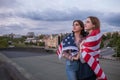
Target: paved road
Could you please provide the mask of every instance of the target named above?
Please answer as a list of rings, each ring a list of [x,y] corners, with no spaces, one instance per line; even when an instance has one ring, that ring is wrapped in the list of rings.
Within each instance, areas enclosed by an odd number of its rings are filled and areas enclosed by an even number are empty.
[[[22,52],[12,51],[3,51],[3,52],[6,56],[10,58],[15,62],[22,67],[28,72],[33,75],[36,79],[41,80],[67,80],[65,70],[65,61],[63,58],[62,60],[58,60],[57,56],[55,54],[51,54],[49,55],[45,53],[42,53],[42,55],[39,53]],[[101,66],[104,70],[108,78],[108,80],[120,80],[120,62],[117,61],[107,60],[100,59],[100,62]]]

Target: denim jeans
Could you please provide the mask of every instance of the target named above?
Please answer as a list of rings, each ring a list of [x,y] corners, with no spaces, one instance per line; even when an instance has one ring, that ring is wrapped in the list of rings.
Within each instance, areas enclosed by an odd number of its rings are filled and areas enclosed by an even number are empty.
[[[68,80],[78,80],[78,75],[79,65],[79,61],[72,61],[66,60],[66,72]]]
[[[68,70],[66,71],[68,80],[77,80],[77,75],[75,71],[70,71]]]

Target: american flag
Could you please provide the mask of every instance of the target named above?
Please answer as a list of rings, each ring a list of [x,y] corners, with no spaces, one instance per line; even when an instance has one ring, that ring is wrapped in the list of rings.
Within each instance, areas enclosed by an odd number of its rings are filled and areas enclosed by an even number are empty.
[[[106,76],[105,75],[105,74],[100,66],[98,61],[99,55],[100,41],[101,43],[102,34],[100,33],[100,29],[96,29],[92,31],[91,34],[88,35],[84,41],[84,43],[82,45],[82,51],[81,55],[84,61],[89,65],[96,75],[97,76],[97,80],[107,80]]]
[[[70,33],[67,37],[66,36],[58,47],[57,52],[58,57],[59,56],[60,59],[62,56],[63,51],[68,50],[70,50],[74,53],[71,55],[75,55],[73,54],[78,51],[78,47],[76,45],[74,40],[74,36],[73,33]]]

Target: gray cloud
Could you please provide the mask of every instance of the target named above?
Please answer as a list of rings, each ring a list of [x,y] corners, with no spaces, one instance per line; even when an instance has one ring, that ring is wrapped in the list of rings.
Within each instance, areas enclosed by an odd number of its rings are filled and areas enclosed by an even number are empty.
[[[89,11],[85,10],[87,11],[80,10],[77,8],[73,9],[73,8],[65,11],[61,11],[57,10],[49,9],[43,11],[39,11],[38,9],[38,11],[34,11],[34,10],[24,12],[20,11],[10,12],[0,13],[0,17],[1,19],[4,18],[17,16],[22,18],[26,18],[37,21],[51,21],[49,22],[56,21],[72,21],[76,19],[80,19],[83,20],[87,18],[85,17],[92,16],[97,16],[101,21],[102,22],[108,23],[108,24],[116,26],[120,26],[120,13],[105,13],[93,11],[87,10]],[[11,1],[16,1],[14,0],[7,1],[9,2],[2,0],[0,2],[5,3],[5,2],[10,3],[10,1],[13,2]]]
[[[0,0],[0,8],[5,7],[9,8],[12,7],[16,6],[18,2],[15,0]]]
[[[28,18],[34,20],[42,20],[42,17],[40,12],[29,11],[25,13],[19,12],[18,11],[16,15],[23,18]]]
[[[63,11],[51,10],[47,10],[43,12],[38,11],[23,13],[18,14],[19,17],[28,18],[30,19],[40,21],[38,20],[43,21],[72,21],[76,19],[80,19],[83,20],[87,18],[85,17],[92,16],[97,16],[101,21],[102,22],[108,23],[108,24],[116,26],[120,26],[120,22],[119,24],[120,20],[120,13],[108,13],[110,14],[104,13],[93,11],[82,11],[78,9],[74,9],[74,10]]]
[[[103,17],[103,21],[104,21],[109,24],[115,26],[120,27],[120,13],[111,13],[107,14],[107,15]]]
[[[38,27],[36,28],[30,28],[30,30],[45,30],[47,28],[43,27],[39,28]]]
[[[5,18],[10,18],[14,17],[13,18],[17,16],[18,17],[18,21],[19,23],[19,18],[25,18],[26,22],[28,19],[28,21],[30,20],[38,23],[39,24],[31,25],[33,23],[31,22],[29,27],[28,23],[30,22],[24,24],[20,23],[21,24],[10,24],[6,26],[7,25],[0,25],[0,35],[1,33],[16,32],[20,32],[24,31],[25,28],[28,31],[34,31],[38,33],[55,33],[71,31],[70,27],[72,27],[71,24],[72,26],[72,21],[76,19],[80,19],[83,20],[87,18],[85,17],[92,16],[97,16],[101,21],[101,23],[105,23],[108,24],[112,26],[115,26],[120,27],[120,13],[108,13],[110,14],[100,12],[92,11],[83,11],[76,8],[74,9],[72,9],[65,11],[54,10],[52,9],[41,11],[37,10],[39,11],[32,11],[34,10],[24,12],[20,11],[11,12],[3,13],[5,12],[0,13],[0,20],[4,19]],[[67,23],[64,21],[68,21]],[[106,30],[105,28],[104,32]],[[13,1],[15,0],[10,0]],[[111,27],[113,28],[115,27]]]
[[[13,17],[16,15],[11,12],[7,12],[5,13],[0,13],[0,19]]]
[[[51,21],[68,21],[78,19],[85,19],[87,16],[94,15],[100,16],[102,13],[93,11],[82,11],[78,9],[74,9],[76,10],[61,11],[53,10],[46,10],[42,12],[38,11],[29,12],[25,13],[18,13],[18,16],[25,18],[29,18],[35,20]]]
[[[20,24],[22,25],[16,24],[12,24],[8,25],[0,25],[0,34],[11,33],[16,32],[14,33],[19,33],[20,31],[22,35],[22,29],[23,31],[25,27],[25,25]]]

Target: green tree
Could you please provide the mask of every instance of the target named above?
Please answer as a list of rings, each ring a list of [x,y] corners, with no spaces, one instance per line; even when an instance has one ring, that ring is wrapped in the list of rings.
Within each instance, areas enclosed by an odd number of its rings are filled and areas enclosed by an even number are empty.
[[[100,46],[100,48],[103,48],[104,46],[104,41],[102,39]]]
[[[45,46],[45,43],[43,42],[39,42],[39,46]]]
[[[8,43],[7,39],[0,39],[0,48],[4,48],[8,47]]]
[[[119,37],[116,42],[116,51],[117,57],[120,57],[120,37]]]
[[[107,33],[107,39],[110,39],[111,37],[111,33]]]
[[[120,57],[120,34],[117,32],[112,33],[114,34],[108,33],[107,33],[106,37],[104,34],[102,37],[102,41],[100,47],[101,48],[106,47],[104,46],[109,46],[115,49],[115,50],[117,57]]]

